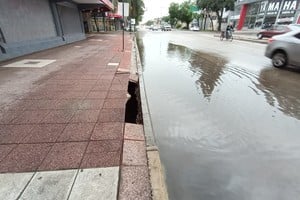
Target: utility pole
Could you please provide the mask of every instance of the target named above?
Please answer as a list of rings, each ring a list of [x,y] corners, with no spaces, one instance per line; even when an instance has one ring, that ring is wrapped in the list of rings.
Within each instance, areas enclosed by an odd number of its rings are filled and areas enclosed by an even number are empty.
[[[125,26],[124,11],[124,0],[122,0],[122,14],[123,20],[123,24],[122,28],[123,26],[122,37],[122,50],[124,53],[124,45],[125,47],[124,42],[124,30]]]

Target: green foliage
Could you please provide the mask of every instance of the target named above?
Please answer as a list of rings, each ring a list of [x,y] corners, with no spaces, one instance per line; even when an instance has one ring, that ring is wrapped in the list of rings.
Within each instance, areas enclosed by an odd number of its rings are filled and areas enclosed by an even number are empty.
[[[170,23],[170,16],[163,16],[161,20],[165,22]]]
[[[218,30],[220,30],[223,13],[223,8],[225,8],[227,10],[233,10],[234,8],[234,4],[235,0],[197,0],[196,3],[198,6],[199,7],[203,10],[205,9],[207,12],[211,12],[211,11],[216,13],[218,20],[219,25]]]
[[[179,14],[179,4],[175,3],[171,3],[169,7],[169,11],[170,23],[172,26],[176,25]]]
[[[145,24],[148,26],[150,26],[154,24],[154,21],[152,20],[148,20]]]
[[[193,20],[193,14],[190,8],[191,8],[192,4],[191,5],[191,1],[186,1],[181,4],[180,5],[179,13],[180,15],[179,21],[180,19],[181,21],[186,23],[187,24],[187,28],[189,27],[189,23]]]
[[[134,18],[136,20],[137,24],[142,20],[142,17],[144,13],[145,6],[143,0],[128,0],[126,1],[130,4],[129,11],[129,16],[130,18]]]
[[[178,20],[179,20],[186,23],[188,28],[190,22],[191,22],[193,18],[193,14],[191,10],[191,6],[192,7],[195,5],[189,0],[179,4],[175,3],[171,3],[169,7],[169,13],[170,21],[171,25],[175,26]]]

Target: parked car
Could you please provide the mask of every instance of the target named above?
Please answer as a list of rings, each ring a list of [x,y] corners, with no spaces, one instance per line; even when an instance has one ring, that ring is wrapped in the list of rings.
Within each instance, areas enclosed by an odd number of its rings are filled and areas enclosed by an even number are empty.
[[[258,33],[257,34],[257,38],[260,39],[265,38],[263,37],[270,38],[273,36],[286,33],[286,32],[290,31],[289,27],[285,25],[274,25],[269,28],[265,30],[261,31]]]
[[[171,31],[172,29],[171,30],[171,25],[167,24],[163,24],[165,25],[162,25],[161,30],[164,31]]]
[[[272,59],[272,63],[274,67],[281,68],[286,66],[287,65],[291,65],[300,66],[300,58],[299,54],[300,50],[300,25],[289,25],[289,29],[291,29],[292,30],[284,34],[275,36],[269,39],[269,43],[266,48],[265,55],[267,57]]]
[[[158,29],[159,29],[157,25],[151,25],[150,30],[154,31],[158,31]]]
[[[190,30],[195,31],[199,31],[200,29],[200,27],[198,26],[192,26],[190,29]]]

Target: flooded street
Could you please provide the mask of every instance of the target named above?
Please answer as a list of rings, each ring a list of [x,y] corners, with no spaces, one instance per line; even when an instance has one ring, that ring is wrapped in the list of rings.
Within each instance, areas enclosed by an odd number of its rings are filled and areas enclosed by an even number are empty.
[[[158,144],[162,161],[165,168],[167,185],[170,199],[181,200],[199,199],[208,200],[298,200],[300,196],[300,74],[297,69],[281,70],[273,68],[270,61],[263,56],[265,45],[239,41],[227,42],[222,42],[210,35],[201,35],[201,33],[181,32],[173,31],[169,33],[148,31],[138,33],[138,40],[143,68],[143,73],[151,117],[156,140]]]

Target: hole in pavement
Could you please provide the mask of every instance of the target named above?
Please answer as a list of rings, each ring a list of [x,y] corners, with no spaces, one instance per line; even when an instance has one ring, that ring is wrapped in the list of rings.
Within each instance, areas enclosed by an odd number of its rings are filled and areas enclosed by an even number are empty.
[[[131,98],[127,101],[126,106],[125,122],[128,123],[142,124],[143,123],[142,116],[142,112],[140,99],[139,84],[134,82],[129,82],[128,87],[128,92],[131,96]]]

